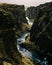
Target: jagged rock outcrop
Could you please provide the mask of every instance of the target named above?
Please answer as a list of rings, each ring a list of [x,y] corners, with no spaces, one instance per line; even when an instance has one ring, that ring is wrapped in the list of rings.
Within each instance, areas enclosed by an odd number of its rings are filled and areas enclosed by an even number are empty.
[[[34,22],[33,27],[32,25],[31,31],[30,38],[31,36],[31,41],[35,42],[35,46],[36,44],[37,48],[39,51],[39,53],[40,51],[43,55],[45,50],[46,52],[45,56],[46,54],[47,56],[49,52],[51,57],[52,55],[52,49],[51,51],[52,47],[52,7],[49,9],[47,9],[47,12],[45,12],[42,11],[41,13],[39,10],[39,12],[38,16],[37,16],[35,21]],[[40,13],[41,15],[40,17],[39,15]],[[50,5],[49,2],[48,4]],[[43,4],[43,6],[44,6],[44,5]],[[47,8],[48,8],[48,7],[47,6]],[[42,13],[42,12],[43,13],[42,15]]]

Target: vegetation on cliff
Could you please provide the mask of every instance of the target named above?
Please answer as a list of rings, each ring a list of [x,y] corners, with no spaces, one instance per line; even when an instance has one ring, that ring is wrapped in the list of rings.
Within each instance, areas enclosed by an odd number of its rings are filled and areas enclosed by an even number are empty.
[[[48,12],[48,10],[51,10],[52,9],[52,2],[48,2],[49,3],[41,4],[38,6],[35,7],[34,6],[31,6],[27,8],[26,13],[27,16],[29,17],[30,19],[36,19],[36,17],[38,16],[38,13],[41,15],[41,13],[40,13],[41,11],[40,11],[41,8],[42,12],[47,13]],[[40,12],[39,12],[40,11]]]
[[[52,7],[51,6],[52,5],[52,2],[51,3],[46,3],[46,4],[38,6],[38,9],[40,7],[41,11],[39,10],[38,14],[35,20],[34,20],[34,23],[31,29],[31,35],[30,36],[31,37],[31,41],[35,42],[35,45],[38,47],[36,49],[38,49],[41,53],[44,54],[44,52],[43,51],[47,51],[45,52],[45,56],[48,55],[49,52],[51,57],[52,56],[52,50],[51,50],[52,49]],[[46,6],[46,11],[43,9]],[[44,5],[45,5],[45,6]],[[48,5],[48,6],[47,6]],[[49,7],[50,6],[50,7]],[[42,7],[43,7],[43,8]],[[42,12],[41,12],[42,11]],[[41,15],[40,15],[41,14]]]
[[[21,35],[20,34],[26,31],[30,30],[30,28],[27,23],[25,14],[25,10],[23,4],[22,6],[10,4],[0,4],[0,65],[4,65],[2,64],[5,63],[5,65],[7,65],[8,62],[12,64],[13,65],[35,65],[35,63],[33,63],[33,61],[26,57],[24,57],[20,54],[18,50],[17,51],[16,37],[19,38],[17,37]],[[22,46],[29,50],[29,51],[37,49],[35,50],[37,50],[44,56],[49,56],[47,57],[51,56],[52,58],[52,49],[51,51],[52,47],[52,1],[51,3],[47,3],[42,5],[40,5],[36,7],[32,7],[28,8],[26,14],[30,19],[34,20],[34,23],[32,27],[31,28],[30,34],[26,39],[25,44],[21,44],[21,46]],[[45,50],[45,54],[44,52]]]
[[[4,4],[0,5],[0,65],[34,65],[33,61],[26,57],[23,57],[19,52],[17,48],[16,37],[17,35],[17,37],[25,30],[26,31],[28,27],[26,21],[25,13],[24,6],[13,5],[9,4]],[[24,27],[25,25],[25,29],[23,29]]]
[[[23,21],[25,23],[27,23],[25,13],[25,9],[24,5],[19,6],[21,5],[9,4],[4,4],[0,5],[0,10],[5,10],[3,11],[8,12],[4,14],[4,15],[8,15],[6,14],[8,13],[13,17],[14,23],[15,28],[17,29],[19,29],[17,28],[22,29],[22,25]],[[12,22],[11,23],[12,25]]]
[[[16,42],[15,31],[12,29],[15,27],[14,23],[15,21],[13,17],[10,12],[8,12],[2,9],[0,9],[0,56],[1,60],[5,61],[3,60],[10,62],[15,65],[16,64],[21,62],[22,55],[21,57],[21,55],[18,51],[16,45],[17,45]]]

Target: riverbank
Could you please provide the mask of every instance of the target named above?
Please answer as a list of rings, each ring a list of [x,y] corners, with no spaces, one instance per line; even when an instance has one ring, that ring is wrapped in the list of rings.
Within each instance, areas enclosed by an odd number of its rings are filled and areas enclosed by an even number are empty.
[[[22,55],[23,56],[22,61],[22,63],[18,65],[36,65],[35,61],[34,63],[32,59],[31,61],[31,59],[27,57]]]
[[[34,63],[32,59],[31,61],[31,59],[27,57],[22,55],[21,63],[17,64],[20,65],[36,65],[35,61]],[[0,57],[0,65],[17,65],[14,63],[10,62],[6,60],[2,60]],[[0,53],[0,55],[1,55],[1,54]]]

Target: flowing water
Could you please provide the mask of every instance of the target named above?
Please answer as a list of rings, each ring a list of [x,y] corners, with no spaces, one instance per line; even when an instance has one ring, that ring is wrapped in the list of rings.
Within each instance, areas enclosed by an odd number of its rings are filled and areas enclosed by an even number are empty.
[[[35,61],[37,62],[35,63],[39,63],[41,65],[48,65],[48,63],[47,58],[43,58],[43,59],[40,57],[36,51],[29,51],[25,48],[23,48],[19,45],[25,42],[26,35],[27,37],[29,33],[30,35],[29,31],[28,33],[23,33],[23,35],[20,35],[22,36],[18,39],[17,40],[17,48],[20,53],[24,56],[25,56]],[[30,24],[30,21],[28,17],[25,18],[28,20],[29,25],[32,24],[30,25],[34,24],[31,22]]]
[[[27,17],[26,16],[27,22],[30,26],[31,25],[33,24],[29,18]]]

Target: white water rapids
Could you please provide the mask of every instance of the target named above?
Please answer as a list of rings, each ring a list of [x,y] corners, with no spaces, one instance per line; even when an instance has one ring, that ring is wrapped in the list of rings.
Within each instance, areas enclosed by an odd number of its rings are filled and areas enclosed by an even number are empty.
[[[30,26],[31,24],[32,26],[33,22],[31,22],[31,20],[27,17],[26,16],[27,22]]]
[[[47,63],[48,63],[46,58],[43,59],[45,60],[40,60],[40,56],[35,52],[37,51],[31,51],[31,52],[26,49],[21,47],[20,44],[24,43],[25,42],[25,38],[29,35],[27,34],[31,34],[29,32],[27,33],[23,33],[23,35],[20,35],[22,36],[18,39],[17,40],[17,48],[18,50],[22,55],[27,57],[37,62],[38,63],[40,63],[40,65],[47,65]],[[34,23],[30,22],[30,21],[28,17],[26,17],[27,21],[29,25],[32,25]]]

